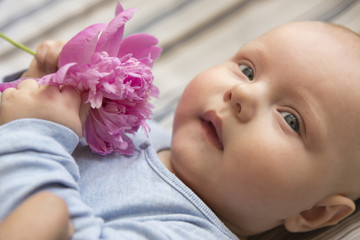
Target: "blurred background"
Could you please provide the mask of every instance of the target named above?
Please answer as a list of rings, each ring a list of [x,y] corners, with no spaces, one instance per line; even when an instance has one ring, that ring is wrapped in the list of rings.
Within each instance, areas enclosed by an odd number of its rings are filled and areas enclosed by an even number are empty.
[[[170,132],[174,109],[178,99],[187,83],[199,72],[229,58],[245,43],[257,37],[274,27],[288,22],[306,20],[315,20],[335,22],[346,26],[360,33],[360,0],[220,0],[120,0],[125,9],[133,7],[138,8],[133,19],[126,26],[126,35],[137,32],[146,32],[154,35],[158,38],[163,49],[163,54],[154,66],[155,83],[160,89],[160,98],[153,101],[155,107],[154,118]],[[37,45],[45,40],[68,40],[84,28],[92,24],[112,20],[117,0],[0,0],[0,31],[17,41],[26,45],[35,51]],[[33,56],[14,47],[0,38],[0,78],[8,74],[27,68]]]

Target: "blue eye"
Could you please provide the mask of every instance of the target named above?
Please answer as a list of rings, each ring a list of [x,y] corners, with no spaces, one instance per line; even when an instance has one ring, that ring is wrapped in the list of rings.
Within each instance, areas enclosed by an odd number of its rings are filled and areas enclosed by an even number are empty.
[[[298,120],[295,115],[292,114],[288,112],[281,112],[281,116],[282,115],[286,122],[295,132],[299,133],[299,128],[300,128],[299,124],[300,125]]]
[[[240,64],[242,65],[239,65],[239,67],[242,73],[251,81],[253,80],[254,76],[254,70],[250,67],[244,64]]]

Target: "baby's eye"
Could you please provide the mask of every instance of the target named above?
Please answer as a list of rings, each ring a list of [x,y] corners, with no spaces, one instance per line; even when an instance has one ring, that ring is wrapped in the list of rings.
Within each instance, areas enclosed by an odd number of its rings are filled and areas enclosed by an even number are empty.
[[[248,65],[242,64],[240,65],[239,66],[239,67],[242,73],[251,81],[253,80],[254,76],[254,70],[250,67]]]
[[[295,132],[299,133],[299,122],[295,115],[292,114],[288,112],[281,112],[281,114],[284,118],[286,122]]]

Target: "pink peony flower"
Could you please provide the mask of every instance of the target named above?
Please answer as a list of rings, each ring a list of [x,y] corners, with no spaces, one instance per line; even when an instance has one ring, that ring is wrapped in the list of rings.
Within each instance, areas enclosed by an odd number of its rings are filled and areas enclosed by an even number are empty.
[[[152,113],[149,98],[158,96],[158,89],[152,83],[154,78],[151,69],[153,62],[160,56],[161,48],[155,45],[159,42],[156,38],[148,34],[143,33],[131,35],[123,39],[124,27],[126,22],[131,19],[134,13],[134,9],[123,10],[122,6],[118,2],[115,16],[109,24],[95,24],[88,27],[71,39],[63,48],[59,57],[59,68],[56,73],[47,75],[37,81],[41,84],[64,85],[70,85],[78,89],[82,92],[88,92],[88,101],[92,106],[83,129],[83,133],[89,145],[94,152],[104,155],[115,151],[122,154],[133,154],[134,146],[131,140],[126,134],[134,134],[141,126],[147,134],[150,128],[146,123]],[[9,87],[13,87],[18,83],[14,82],[0,85],[0,92]]]

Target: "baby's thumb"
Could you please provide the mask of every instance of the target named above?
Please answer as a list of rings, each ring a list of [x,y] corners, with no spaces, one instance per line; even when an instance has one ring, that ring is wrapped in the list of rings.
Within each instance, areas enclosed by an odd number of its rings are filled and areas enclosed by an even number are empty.
[[[72,239],[72,237],[74,234],[75,230],[73,225],[71,221],[69,221],[69,224],[66,238],[64,239],[68,240]]]
[[[85,123],[88,116],[89,112],[91,108],[91,107],[90,103],[86,103],[86,102],[88,98],[88,92],[83,92],[85,93],[81,93],[81,104],[79,112],[79,114],[82,125]]]

